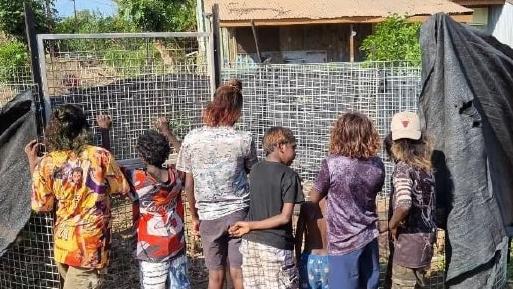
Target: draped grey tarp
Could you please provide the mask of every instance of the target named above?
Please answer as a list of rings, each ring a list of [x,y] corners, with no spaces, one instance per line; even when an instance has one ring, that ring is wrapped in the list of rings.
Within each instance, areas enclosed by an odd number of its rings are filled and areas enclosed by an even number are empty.
[[[20,94],[14,99],[1,108],[0,113],[0,257],[5,252],[7,248],[16,238],[18,234],[26,224],[31,214],[30,195],[30,191],[31,179],[27,159],[24,153],[24,146],[32,139],[36,137],[35,118],[31,90]]]
[[[513,225],[513,49],[500,43],[492,36],[456,22],[446,15],[438,13],[423,24],[420,37],[423,59],[422,81],[423,87],[419,102],[419,111],[426,129],[435,139],[435,152],[434,163],[436,174],[438,206],[445,208],[447,236],[447,283],[450,288],[492,288],[499,270],[500,258],[504,258],[507,239],[505,227]]]

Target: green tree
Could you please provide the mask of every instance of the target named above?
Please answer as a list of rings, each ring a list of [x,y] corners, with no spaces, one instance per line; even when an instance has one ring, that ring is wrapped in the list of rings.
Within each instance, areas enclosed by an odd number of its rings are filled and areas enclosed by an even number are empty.
[[[78,12],[77,13],[77,17],[71,16],[63,18],[56,24],[55,31],[58,33],[98,33],[121,32],[136,32],[137,30],[136,25],[117,15],[113,16],[104,16],[100,13],[87,10],[83,10]]]
[[[407,21],[405,17],[400,17],[395,15],[388,18],[384,21],[376,25],[374,32],[362,41],[361,49],[366,55],[366,60],[373,61],[407,61],[416,64],[421,64],[421,53],[419,39],[419,35],[421,24]]]
[[[191,31],[195,30],[196,21],[195,16],[195,4],[194,0],[117,0],[120,14],[126,19],[134,22],[137,27],[143,31],[161,32],[162,31]]]
[[[25,33],[24,0],[0,0],[0,30],[5,33],[13,36],[19,39],[25,39]],[[51,15],[55,14],[54,6],[54,0],[26,0],[32,5],[36,26],[36,32],[41,33],[48,33],[53,24],[53,19]]]
[[[0,44],[0,83],[14,83],[20,75],[19,74],[21,70],[29,63],[28,54],[28,50],[24,43],[16,39],[10,39]]]

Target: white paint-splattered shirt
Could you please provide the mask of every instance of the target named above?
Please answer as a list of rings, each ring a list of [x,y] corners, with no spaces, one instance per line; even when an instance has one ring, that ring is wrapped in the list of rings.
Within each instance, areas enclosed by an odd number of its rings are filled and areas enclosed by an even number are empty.
[[[247,176],[248,171],[257,161],[255,144],[249,132],[239,131],[231,127],[211,127],[205,126],[192,130],[184,139],[177,159],[177,169],[192,174],[194,181],[194,193],[196,201],[196,206],[200,220],[210,220],[217,219],[243,209],[249,207],[249,187]]]

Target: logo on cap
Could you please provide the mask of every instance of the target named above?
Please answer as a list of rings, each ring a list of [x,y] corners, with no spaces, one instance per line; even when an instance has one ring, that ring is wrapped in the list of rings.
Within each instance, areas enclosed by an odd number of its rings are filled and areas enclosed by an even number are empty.
[[[404,128],[407,128],[409,124],[409,120],[403,120],[401,121]]]

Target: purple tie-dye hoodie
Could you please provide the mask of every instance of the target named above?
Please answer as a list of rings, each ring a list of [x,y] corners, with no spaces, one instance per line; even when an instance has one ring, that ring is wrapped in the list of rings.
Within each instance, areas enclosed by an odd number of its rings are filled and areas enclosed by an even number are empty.
[[[314,186],[315,190],[323,195],[327,194],[328,246],[329,255],[343,255],[363,247],[379,235],[377,228],[376,197],[381,190],[384,182],[385,174],[384,164],[379,157],[374,157],[367,160],[351,158],[339,155],[329,155],[322,163]]]

